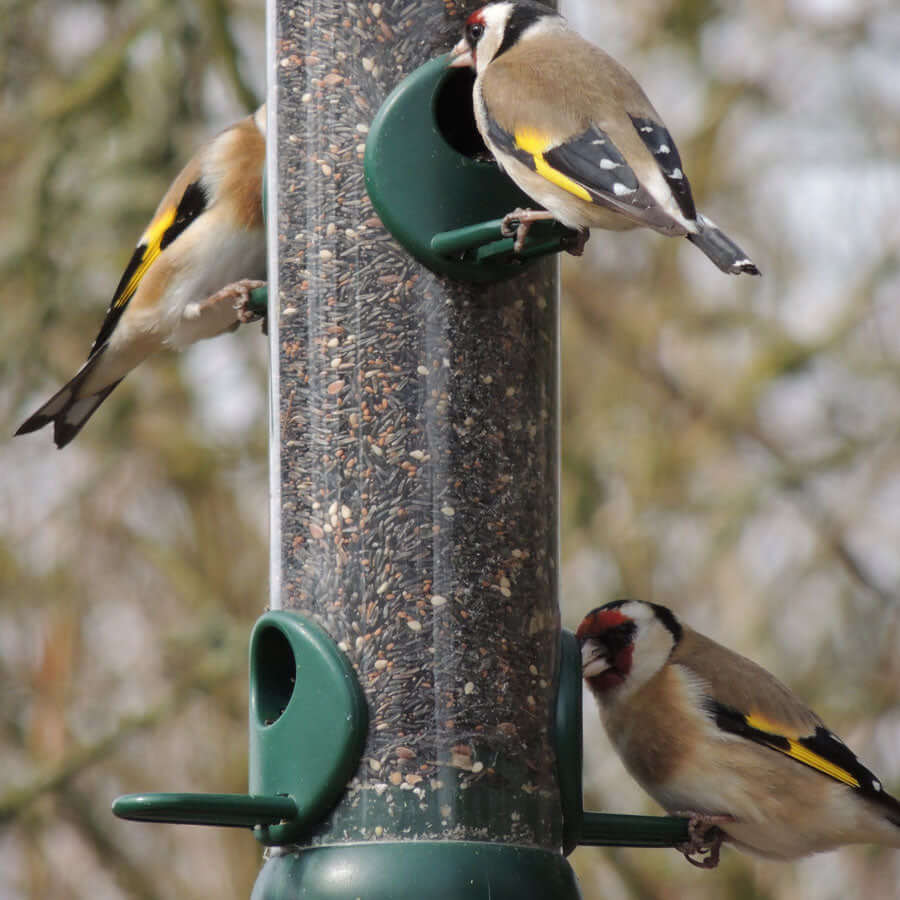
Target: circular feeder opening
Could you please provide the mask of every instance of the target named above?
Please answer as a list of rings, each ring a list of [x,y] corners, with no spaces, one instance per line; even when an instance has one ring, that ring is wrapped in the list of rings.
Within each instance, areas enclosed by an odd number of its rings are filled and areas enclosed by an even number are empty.
[[[440,133],[450,146],[459,153],[472,159],[493,160],[491,155],[477,129],[473,108],[472,93],[476,74],[469,68],[449,68],[435,95],[434,114],[435,122]]]
[[[296,659],[289,640],[279,628],[267,627],[260,634],[255,646],[256,657],[254,667],[257,676],[254,683],[256,694],[256,710],[261,725],[268,726],[277,721],[285,711],[295,689],[297,672]]]

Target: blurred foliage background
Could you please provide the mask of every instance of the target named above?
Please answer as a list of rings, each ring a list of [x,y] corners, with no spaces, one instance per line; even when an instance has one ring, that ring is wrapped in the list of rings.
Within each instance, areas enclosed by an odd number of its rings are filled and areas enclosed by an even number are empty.
[[[588,609],[617,596],[665,602],[695,626],[767,666],[808,700],[897,793],[900,784],[900,11],[891,0],[778,0],[749,4],[688,0],[571,0],[564,8],[577,28],[629,65],[675,134],[700,207],[737,239],[763,269],[763,279],[725,277],[689,244],[649,234],[593,234],[584,259],[563,261],[563,618],[573,628]],[[246,898],[259,867],[259,850],[247,832],[119,823],[107,810],[113,795],[138,790],[244,791],[246,786],[246,640],[267,599],[266,342],[254,327],[152,361],[122,383],[70,448],[57,452],[47,431],[0,443],[0,898]],[[166,186],[199,142],[256,106],[264,91],[264,12],[262,0],[31,0],[0,0],[0,259],[4,314],[0,337],[0,415],[7,435],[81,365],[131,250]],[[898,896],[900,853],[860,846],[787,866],[726,852],[716,873],[694,871],[673,851],[580,849],[573,855],[585,898],[826,898]],[[624,774],[589,702],[586,706],[587,801],[591,809],[659,811]]]

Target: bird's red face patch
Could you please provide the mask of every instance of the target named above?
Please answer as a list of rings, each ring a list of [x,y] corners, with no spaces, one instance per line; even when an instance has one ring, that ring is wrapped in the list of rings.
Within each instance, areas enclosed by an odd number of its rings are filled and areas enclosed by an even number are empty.
[[[467,28],[474,23],[484,25],[484,19],[483,8],[480,8],[471,14],[467,19],[465,24]]]
[[[583,620],[576,631],[576,637],[580,640],[590,637],[596,637],[611,629],[623,624],[630,620],[617,609],[601,609],[589,613]]]
[[[476,48],[478,43],[485,32],[486,24],[483,8],[471,14],[466,21],[464,28],[464,38],[470,50],[473,62],[474,63],[476,59]]]
[[[611,662],[611,666],[605,671],[595,676],[589,677],[587,680],[591,688],[597,693],[602,693],[622,684],[630,671],[632,665],[633,645],[629,646],[618,653]]]
[[[589,613],[581,623],[575,636],[583,645],[583,665],[585,669],[585,679],[592,690],[598,695],[623,683],[632,668],[634,648],[635,622],[616,608],[600,608]],[[604,668],[598,670],[598,664]]]
[[[477,70],[476,61],[476,47],[486,31],[486,21],[483,8],[471,14],[467,19],[463,28],[463,36],[450,52],[450,58],[449,67],[460,68],[466,67]]]

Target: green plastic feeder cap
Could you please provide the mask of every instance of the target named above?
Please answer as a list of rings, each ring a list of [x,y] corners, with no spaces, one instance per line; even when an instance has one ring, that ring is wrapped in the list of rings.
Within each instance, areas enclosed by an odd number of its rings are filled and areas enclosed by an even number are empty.
[[[564,249],[577,234],[554,221],[538,222],[531,229],[520,254],[513,251],[513,238],[501,235],[501,219],[516,208],[534,208],[534,204],[493,161],[477,131],[472,108],[473,72],[448,66],[448,54],[427,62],[401,82],[384,102],[369,130],[364,161],[366,186],[376,212],[398,242],[429,269],[460,280],[490,282],[512,277],[537,258]]]

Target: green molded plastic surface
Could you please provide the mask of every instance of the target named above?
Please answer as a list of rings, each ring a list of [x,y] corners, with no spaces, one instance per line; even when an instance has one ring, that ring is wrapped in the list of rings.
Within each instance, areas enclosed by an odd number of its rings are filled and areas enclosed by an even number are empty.
[[[522,263],[565,249],[575,240],[576,235],[553,220],[538,222],[532,225],[522,250],[514,254],[514,238],[503,235],[503,218],[499,218],[435,234],[430,241],[430,247],[448,262],[464,261],[468,264],[475,263],[487,272],[498,263],[514,266],[513,275],[520,271]]]
[[[359,763],[367,732],[367,709],[363,693],[351,666],[327,633],[312,621],[291,611],[271,611],[262,616],[254,627],[250,643],[250,760],[249,784],[251,795],[290,795],[299,810],[296,819],[279,825],[261,825],[256,836],[265,844],[294,843],[327,814],[340,797]]]
[[[310,848],[269,858],[257,878],[250,900],[292,900],[301,896],[323,900],[423,900],[579,900],[581,895],[573,871],[564,857],[550,851],[516,846],[469,842],[412,842],[373,843]]]
[[[555,723],[558,775],[563,816],[563,851],[566,855],[578,845],[647,847],[671,847],[688,841],[687,820],[682,818],[608,814],[583,811],[582,779],[583,749],[581,656],[577,640],[572,632],[562,629],[556,717]]]
[[[298,812],[296,803],[289,797],[266,797],[228,794],[152,793],[124,795],[115,800],[112,807],[113,812],[117,817],[130,820],[166,823],[240,827],[252,827],[295,819]]]
[[[583,770],[582,747],[582,700],[581,655],[575,635],[563,628],[560,635],[560,645],[557,699],[555,725],[555,737],[557,757],[557,775],[563,819],[563,851],[567,856],[579,843],[582,829],[583,811],[582,774]]]
[[[579,844],[593,846],[612,846],[658,848],[672,847],[689,841],[688,828],[688,820],[683,818],[654,816],[622,815],[585,812]]]
[[[134,794],[117,798],[112,807],[117,817],[144,821],[256,828],[257,838],[269,845],[299,842],[335,805],[360,762],[368,726],[365,699],[352,667],[325,631],[301,614],[273,610],[258,620],[251,637],[250,795],[186,794]],[[486,862],[495,858],[505,865],[535,868],[534,883],[563,884],[572,876],[562,857],[545,851],[498,844],[411,841],[403,844],[356,844],[317,849],[271,859],[259,878],[253,897],[272,898],[295,895],[278,892],[296,877],[333,879],[332,866],[367,885],[374,877],[368,867],[403,865],[403,871],[431,873],[433,864],[450,897],[546,896],[547,884],[530,894],[510,876],[510,894],[482,891]],[[562,841],[565,855],[579,845],[669,848],[688,841],[687,820],[681,818],[606,814],[582,811],[582,705],[580,652],[574,634],[562,630],[555,732],[558,777],[563,818]],[[365,895],[371,899],[394,896],[394,875]],[[351,855],[309,856],[327,850]],[[322,897],[358,896],[351,893],[322,893]],[[456,870],[470,873],[456,885]],[[555,897],[578,897],[577,886],[572,894],[549,894]],[[429,890],[429,897],[444,897]]]
[[[268,284],[251,290],[249,297],[249,306],[252,311],[264,318],[268,316]],[[263,221],[267,222],[268,193],[267,186],[267,168],[264,163],[262,175],[262,201]]]
[[[535,206],[492,161],[476,159],[450,145],[438,122],[450,124],[459,144],[474,150],[472,137],[459,135],[467,121],[476,141],[471,104],[471,72],[447,67],[448,55],[430,61],[405,78],[386,99],[370,127],[364,159],[366,186],[374,207],[386,227],[408,251],[431,270],[462,280],[482,282],[496,281],[517,275],[533,259],[565,248],[575,233],[553,221],[535,225],[519,255],[512,252],[513,239],[501,236],[500,219],[515,208]]]
[[[251,310],[258,315],[265,318],[268,314],[268,285],[266,284],[250,291],[248,305]]]

